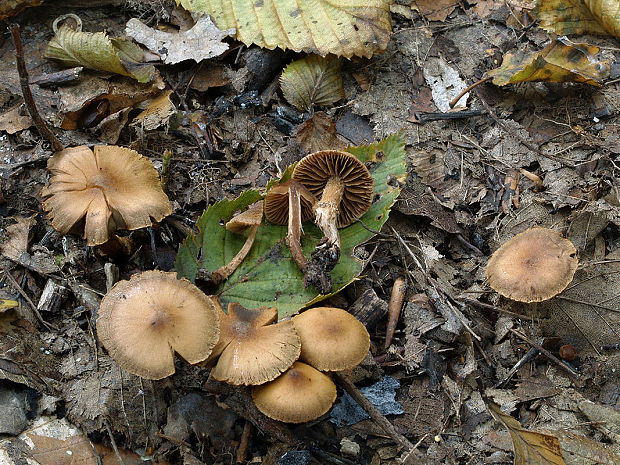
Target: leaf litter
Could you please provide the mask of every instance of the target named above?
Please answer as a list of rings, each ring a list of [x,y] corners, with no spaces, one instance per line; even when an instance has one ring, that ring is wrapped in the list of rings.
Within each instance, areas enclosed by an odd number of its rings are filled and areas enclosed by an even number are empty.
[[[83,72],[76,83],[54,75],[61,67],[42,57],[53,19],[71,8],[29,9],[21,15],[28,67],[37,78],[60,79],[54,87],[31,86],[42,115],[68,146],[95,145],[104,138],[148,156],[165,179],[174,214],[146,230],[118,232],[136,245],[130,257],[104,258],[76,235],[55,232],[41,214],[39,192],[46,180],[45,162],[52,154],[34,129],[19,125],[0,131],[2,244],[0,300],[17,303],[0,313],[0,375],[5,391],[38,393],[33,405],[46,414],[67,417],[94,446],[95,456],[118,462],[115,446],[126,465],[138,459],[129,450],[159,462],[205,464],[241,453],[272,464],[297,449],[279,442],[290,428],[247,415],[242,390],[217,395],[227,414],[209,404],[216,399],[207,380],[208,369],[177,363],[177,375],[157,384],[122,372],[98,345],[94,313],[108,284],[153,267],[171,271],[175,258],[185,272],[214,271],[232,258],[245,242],[245,234],[225,233],[224,221],[262,196],[268,181],[287,176],[287,168],[308,152],[369,144],[401,133],[407,176],[385,177],[391,190],[381,209],[401,194],[382,229],[382,221],[356,224],[351,244],[360,244],[340,259],[349,285],[328,299],[329,304],[351,309],[368,326],[374,346],[382,348],[387,324],[384,315],[395,278],[406,276],[406,297],[391,345],[385,351],[377,348],[350,375],[357,386],[366,387],[389,375],[401,382],[394,394],[404,413],[386,417],[428,463],[568,463],[615,463],[618,453],[614,411],[617,405],[619,320],[617,309],[619,236],[617,86],[617,55],[606,37],[551,38],[527,18],[533,2],[477,2],[470,10],[456,4],[441,6],[439,16],[420,16],[410,1],[393,10],[390,42],[380,30],[378,43],[346,52],[374,58],[341,63],[342,92],[338,100],[303,106],[300,113],[279,89],[279,76],[297,57],[256,48],[244,49],[228,38],[232,53],[158,67],[161,75],[145,86],[119,74]],[[532,307],[504,300],[490,290],[484,276],[485,261],[502,243],[531,226],[553,227],[574,243],[581,263],[572,284],[560,296]],[[311,426],[315,448],[300,434],[305,456],[323,462],[398,463],[401,452],[372,419],[339,429],[325,421]],[[280,245],[287,228],[263,224],[266,234],[230,279],[214,290],[226,301],[239,295],[261,305],[282,304],[281,313],[294,312],[317,296],[270,290],[264,303],[252,283],[253,263],[280,274],[291,262],[287,247]],[[155,30],[187,31],[196,23],[181,12],[144,2],[135,10],[95,9],[83,18],[86,31],[108,30],[116,38],[132,16]],[[512,86],[496,87],[486,82],[469,91],[467,106],[453,112],[430,101],[440,62],[460,84],[483,77],[503,62],[514,65],[501,71]],[[19,80],[14,69],[11,40],[1,43],[0,113],[21,103]],[[32,455],[16,438],[7,438],[0,445],[1,458],[12,464]],[[500,403],[518,443],[489,413],[485,395]],[[376,145],[361,157],[373,168],[392,149]],[[264,433],[259,438],[249,428],[249,445],[236,447],[250,420]],[[54,284],[72,290],[51,304],[44,289],[55,289]],[[309,253],[320,234],[310,223],[304,225]],[[549,69],[559,82],[522,82]],[[544,458],[535,450],[543,439],[560,451]],[[204,424],[202,410],[211,412],[214,424],[229,425],[225,433]],[[559,360],[566,344],[577,353],[573,360]],[[197,220],[198,231],[180,247]],[[142,118],[135,118],[151,102],[155,102]],[[596,82],[600,87],[578,84],[578,80]],[[451,92],[452,79],[442,86]],[[289,273],[298,277],[294,262]]]

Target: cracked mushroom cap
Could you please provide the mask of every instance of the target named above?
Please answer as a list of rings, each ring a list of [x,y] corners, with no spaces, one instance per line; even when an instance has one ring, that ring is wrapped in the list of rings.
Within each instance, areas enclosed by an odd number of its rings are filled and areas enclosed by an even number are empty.
[[[151,226],[153,221],[160,221],[172,212],[172,207],[168,198],[162,190],[157,172],[150,161],[133,150],[116,146],[95,146],[94,151],[84,145],[59,151],[50,158],[47,165],[52,175],[49,184],[41,190],[41,195],[48,198],[42,204],[47,213],[53,227],[62,234],[66,234],[80,227],[84,218],[84,236],[91,246],[106,243],[110,233],[118,228],[133,230]]]
[[[258,226],[261,224],[263,216],[263,207],[264,201],[258,201],[248,207],[248,209],[240,213],[227,222],[225,227],[229,231],[235,233],[241,233],[253,226]]]
[[[571,241],[564,238],[556,231],[545,228],[531,228],[513,237],[496,250],[489,260],[486,270],[486,275],[491,287],[503,296],[517,301],[529,303],[547,300],[562,292],[572,280],[578,264],[575,248]]]
[[[285,321],[275,324],[270,324],[277,320],[277,311],[275,307],[249,310],[237,303],[229,303],[228,308],[228,314],[222,316],[220,341],[217,348],[221,353],[219,360],[211,373],[216,380],[223,381],[235,385],[259,385],[274,379],[291,366],[300,354],[300,340],[291,321]]]
[[[270,418],[287,423],[301,423],[313,420],[325,414],[332,407],[337,395],[336,386],[328,376],[304,363],[296,362],[286,372],[273,381],[253,388],[252,395],[255,404],[260,411]]]
[[[370,173],[363,163],[350,153],[330,150],[316,152],[305,157],[297,163],[293,173],[293,178],[305,186],[315,197],[320,198],[324,188],[330,178],[337,177],[344,182],[344,190],[340,204],[337,220],[337,227],[339,228],[347,226],[363,215],[370,207],[372,203],[374,190],[374,182]]]
[[[211,299],[204,294],[195,286],[185,279],[177,279],[176,274],[157,271],[147,271],[134,276],[128,281],[120,281],[103,297],[99,310],[97,324],[97,331],[99,339],[119,366],[136,375],[150,379],[161,379],[174,373],[174,351],[188,362],[193,364],[204,360],[209,356],[219,337],[219,320],[216,308]]]
[[[364,325],[356,318],[345,310],[327,307],[316,307],[305,311],[291,319],[301,340],[301,350],[300,359],[321,371],[340,371],[355,367],[364,359],[370,349],[370,336]]]
[[[283,225],[288,224],[289,197],[288,195],[290,183],[294,180],[290,180],[283,183],[273,185],[269,190],[265,198],[264,205],[265,215],[268,220],[273,223]],[[310,221],[314,218],[313,207],[316,202],[316,197],[301,185],[300,189],[301,221],[304,222]]]

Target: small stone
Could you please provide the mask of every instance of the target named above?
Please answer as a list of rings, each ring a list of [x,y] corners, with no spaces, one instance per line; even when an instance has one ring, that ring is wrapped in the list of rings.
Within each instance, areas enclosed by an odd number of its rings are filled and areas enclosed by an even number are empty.
[[[347,438],[343,438],[340,443],[341,447],[340,448],[341,455],[354,458],[360,454],[361,449],[359,444]]]
[[[28,421],[26,415],[27,407],[25,391],[12,383],[0,382],[0,412],[3,412],[0,416],[0,434],[18,435],[24,431],[28,425]]]

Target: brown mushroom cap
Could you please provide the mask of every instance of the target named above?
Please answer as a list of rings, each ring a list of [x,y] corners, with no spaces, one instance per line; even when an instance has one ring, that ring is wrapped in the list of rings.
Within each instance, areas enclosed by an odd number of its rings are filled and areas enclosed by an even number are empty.
[[[218,340],[219,332],[219,320],[216,308],[211,299],[204,294],[195,286],[185,279],[177,279],[176,274],[157,271],[147,271],[132,277],[129,281],[119,281],[102,299],[98,314],[97,329],[99,339],[119,366],[136,375],[151,379],[161,379],[174,373],[174,351],[190,363],[197,363],[207,358]]]
[[[350,224],[363,215],[371,207],[374,190],[374,182],[370,173],[363,163],[350,153],[339,151],[321,151],[308,155],[297,163],[292,178],[302,183],[316,198],[321,198],[322,191],[330,178],[337,177],[344,183],[344,190],[340,203],[336,226],[340,228]]]
[[[330,378],[309,365],[296,361],[286,372],[273,381],[253,388],[252,395],[257,408],[268,417],[280,421],[290,423],[301,423],[313,420],[325,414],[332,407],[337,395],[336,386]]]
[[[490,286],[500,294],[513,300],[530,303],[543,301],[551,298],[563,291],[572,280],[578,264],[575,247],[569,240],[565,239],[556,231],[545,228],[532,228],[514,236],[493,253],[487,265],[486,274]]]
[[[316,307],[305,311],[292,319],[294,325],[301,340],[301,350],[300,359],[306,362],[321,371],[338,371],[353,368],[363,360],[369,351],[370,343],[370,337],[364,325],[351,314],[342,309],[326,307]]]
[[[63,150],[53,155],[48,162],[48,168],[52,174],[49,185],[41,190],[41,195],[49,198],[43,202],[43,207],[47,211],[53,227],[62,234],[68,234],[80,220],[85,217],[84,236],[90,245],[98,245],[108,241],[108,234],[117,228],[133,230],[152,225],[152,219],[159,222],[173,211],[166,194],[162,190],[157,172],[150,161],[133,150],[115,146],[95,146],[93,151],[84,145]]]
[[[291,180],[282,183],[273,185],[266,194],[264,208],[266,217],[270,222],[283,225],[288,223],[289,198],[288,193]],[[311,194],[309,190],[301,188],[300,193],[301,217],[301,222],[311,221],[314,216],[312,208],[316,200],[315,196]]]
[[[263,207],[264,201],[261,200],[256,202],[248,207],[248,209],[240,213],[227,222],[225,227],[229,231],[235,233],[241,233],[250,227],[254,226],[258,226],[261,224],[263,215]]]
[[[237,303],[230,303],[228,307],[228,314],[221,320],[221,341],[218,345],[218,350],[222,350],[219,360],[211,373],[216,380],[223,381],[235,385],[258,385],[274,379],[293,364],[300,354],[300,340],[291,321],[285,321],[275,324],[269,324],[277,320],[277,311],[275,307],[248,310]]]

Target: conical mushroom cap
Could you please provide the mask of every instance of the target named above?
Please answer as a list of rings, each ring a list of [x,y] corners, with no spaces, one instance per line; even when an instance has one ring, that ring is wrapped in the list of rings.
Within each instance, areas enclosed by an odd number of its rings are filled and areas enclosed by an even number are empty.
[[[225,345],[216,366],[211,373],[216,380],[223,381],[235,385],[258,385],[274,379],[293,364],[299,356],[300,350],[300,341],[290,320],[274,324],[269,324],[277,319],[277,311],[276,307],[249,310],[236,303],[231,303],[228,307],[228,313],[221,323],[221,341],[218,345],[218,350]]]
[[[219,337],[219,320],[216,308],[212,301],[195,286],[185,279],[177,279],[176,274],[157,271],[148,271],[134,276],[128,281],[120,281],[102,298],[97,321],[97,332],[100,340],[111,356],[121,367],[134,374],[151,379],[161,379],[174,373],[174,351],[190,363],[200,362],[209,356]]]
[[[374,190],[374,181],[370,173],[363,163],[350,153],[330,150],[316,152],[305,157],[297,163],[293,173],[292,178],[305,186],[315,197],[320,198],[324,188],[330,178],[337,177],[345,184],[337,219],[337,227],[341,228],[350,224],[363,215],[371,207]]]
[[[301,350],[300,359],[321,371],[339,371],[353,368],[363,360],[369,351],[370,343],[370,337],[364,325],[351,314],[342,309],[326,307],[316,307],[305,311],[292,319],[293,323],[301,341]]]
[[[257,408],[268,417],[280,421],[290,423],[301,423],[313,420],[325,414],[332,406],[337,396],[336,386],[330,378],[309,365],[296,361],[291,368],[273,381],[253,388],[252,395]]]
[[[283,225],[288,223],[289,199],[288,193],[291,180],[282,183],[273,185],[269,190],[265,198],[264,210],[267,220],[273,223]],[[316,201],[316,197],[308,190],[302,186],[300,189],[301,221],[304,222],[310,221],[314,218],[313,206]]]
[[[493,253],[487,265],[486,274],[490,286],[500,294],[513,300],[530,303],[548,300],[563,291],[572,280],[578,265],[575,247],[569,240],[565,239],[556,231],[545,228],[532,228],[514,236]]]
[[[53,227],[62,234],[69,233],[81,219],[85,218],[84,236],[90,245],[98,245],[108,241],[108,234],[117,228],[133,230],[152,225],[152,220],[159,221],[172,212],[171,204],[161,187],[157,172],[150,161],[133,150],[116,146],[95,146],[93,151],[84,145],[59,151],[48,160],[48,168],[52,174],[49,185],[41,190],[41,195],[49,198],[43,202],[43,207],[47,211]]]

